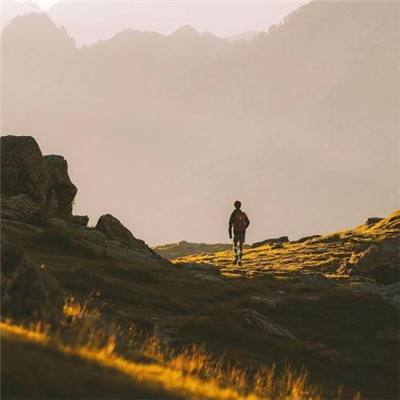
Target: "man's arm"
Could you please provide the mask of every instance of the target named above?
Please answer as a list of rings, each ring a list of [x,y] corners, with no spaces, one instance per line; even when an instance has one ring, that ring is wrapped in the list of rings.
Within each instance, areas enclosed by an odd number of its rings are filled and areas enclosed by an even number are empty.
[[[250,221],[247,215],[248,214],[245,214],[246,218],[246,230],[249,225],[250,225]]]
[[[234,212],[232,212],[232,213],[229,220],[229,228],[228,230],[230,240],[232,237],[232,230],[234,222]]]

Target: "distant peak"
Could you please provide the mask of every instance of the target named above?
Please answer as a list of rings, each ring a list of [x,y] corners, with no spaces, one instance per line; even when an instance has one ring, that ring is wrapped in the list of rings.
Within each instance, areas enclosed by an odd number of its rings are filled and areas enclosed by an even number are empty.
[[[186,25],[181,27],[174,32],[173,32],[171,36],[188,37],[195,37],[200,36],[200,33],[194,29],[191,25]]]

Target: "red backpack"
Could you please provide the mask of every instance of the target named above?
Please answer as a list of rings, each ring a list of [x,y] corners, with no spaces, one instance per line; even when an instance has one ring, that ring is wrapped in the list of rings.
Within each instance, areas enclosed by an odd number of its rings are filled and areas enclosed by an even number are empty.
[[[243,212],[239,210],[240,211],[236,212],[235,220],[234,225],[234,231],[239,232],[244,232],[246,229],[248,225],[248,222],[247,215]]]

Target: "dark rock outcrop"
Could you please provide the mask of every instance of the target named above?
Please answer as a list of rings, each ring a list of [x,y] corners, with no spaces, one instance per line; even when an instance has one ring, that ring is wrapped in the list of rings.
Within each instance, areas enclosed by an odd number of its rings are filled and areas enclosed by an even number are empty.
[[[10,220],[31,223],[35,218],[35,217],[40,210],[40,207],[34,202],[31,199],[28,195],[24,194],[19,194],[12,196],[1,196],[1,217]]]
[[[141,247],[145,246],[143,241],[136,239],[130,231],[116,218],[110,214],[106,214],[101,216],[98,221],[95,229],[105,234],[109,239],[114,240],[130,248]]]
[[[313,239],[316,239],[321,237],[321,235],[308,235],[310,236],[306,236],[299,239],[291,243],[303,243]]]
[[[268,244],[280,244],[289,242],[289,240],[288,236],[281,236],[283,237],[267,239],[263,241],[253,243],[251,247],[254,248],[262,246]]]
[[[1,137],[1,191],[3,195],[10,196],[21,194],[25,194],[29,196],[33,202],[37,203],[41,207],[47,206],[47,194],[49,179],[48,171],[40,149],[35,139],[29,136],[14,136],[10,135]]]
[[[131,262],[151,263],[155,262],[162,263],[167,262],[147,246],[142,240],[136,239],[130,231],[116,218],[108,214],[101,217],[98,222],[96,228],[88,228],[88,216],[72,216],[73,201],[77,193],[77,187],[72,183],[68,173],[68,166],[66,161],[62,156],[54,155],[42,156],[40,149],[34,138],[27,136],[3,136],[1,140],[2,203],[1,211],[3,232],[15,238],[30,240],[33,236],[43,244],[58,247],[67,252],[96,257],[106,257]],[[32,228],[40,227],[41,233],[31,234]],[[16,221],[20,223],[16,229],[15,225]]]
[[[70,218],[72,215],[72,205],[77,192],[77,188],[71,181],[68,174],[68,169],[66,160],[61,156],[52,155],[43,157],[42,153],[35,139],[29,136],[14,136],[10,135],[1,137],[1,192],[4,197],[13,197],[17,195],[25,195],[29,197],[32,202],[37,204],[41,211],[39,219],[45,219],[48,217],[55,216],[63,218]],[[21,205],[25,210],[26,200],[23,204],[20,197],[17,202],[13,200],[13,206],[14,214],[18,214],[18,205]],[[19,214],[25,214],[24,210]]]
[[[73,202],[77,193],[77,187],[72,183],[68,174],[68,167],[67,162],[62,156],[54,155],[44,156],[45,165],[46,164],[49,176],[49,182],[47,190],[47,207],[53,210],[54,214],[61,217],[70,217],[72,214],[72,210]]]
[[[207,315],[196,315],[186,322],[182,328],[183,332],[206,338],[220,339],[230,341],[241,342],[244,340],[250,340],[256,343],[263,343],[267,342],[276,344],[283,343],[290,343],[295,344],[299,341],[292,333],[282,326],[274,321],[270,320],[267,316],[254,309],[246,308],[233,309],[218,307]]]
[[[366,224],[368,226],[374,225],[375,224],[383,220],[383,218],[375,217],[371,217],[367,219]]]
[[[86,216],[75,215],[70,218],[70,222],[74,225],[80,226],[83,227],[87,227],[89,221],[89,217],[87,216]]]
[[[40,267],[32,263],[25,254],[22,249],[8,242],[3,240],[1,246],[1,257],[2,261],[1,276],[1,312],[3,316],[19,319],[29,318],[32,319],[51,320],[58,319],[61,315],[64,299],[63,291],[57,282],[44,265]]]
[[[370,245],[367,249],[354,252],[351,256],[349,260],[342,264],[339,268],[337,272],[341,274],[348,274],[351,276],[362,276],[371,278],[379,282],[387,284],[400,281],[400,238],[390,238]]]

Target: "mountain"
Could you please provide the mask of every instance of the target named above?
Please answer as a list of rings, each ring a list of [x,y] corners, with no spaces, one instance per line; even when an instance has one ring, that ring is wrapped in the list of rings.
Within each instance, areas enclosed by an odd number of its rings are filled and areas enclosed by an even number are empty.
[[[242,266],[233,265],[233,250],[182,257],[169,261],[159,256],[124,226],[125,221],[108,214],[101,216],[95,226],[87,226],[88,218],[75,213],[73,205],[77,191],[90,191],[91,187],[74,186],[68,172],[74,166],[61,155],[44,155],[34,137],[9,135],[1,138],[1,301],[2,381],[1,394],[3,398],[133,398],[241,399],[266,400],[337,398],[339,392],[343,398],[399,398],[398,371],[400,264],[400,209],[383,218],[374,217],[354,228],[297,241],[270,241],[258,247],[245,249]]]
[[[42,15],[28,15],[17,18],[5,28],[2,36],[3,60],[3,132],[34,134],[46,147],[54,149],[73,161],[71,175],[80,187],[91,187],[91,191],[77,197],[77,210],[91,209],[93,219],[107,211],[115,214],[122,208],[124,221],[152,244],[173,242],[182,237],[192,242],[222,242],[226,240],[226,226],[232,201],[240,198],[252,222],[248,236],[249,241],[286,235],[294,238],[354,224],[365,215],[388,213],[398,203],[398,143],[399,69],[398,2],[335,2],[315,1],[294,12],[280,25],[250,42],[229,42],[211,35],[198,34],[188,27],[170,36],[129,30],[89,46],[76,47],[66,33]],[[36,26],[40,19],[43,29]]]
[[[227,40],[230,42],[246,41],[250,41],[254,39],[255,37],[261,33],[261,32],[253,30],[247,30],[249,31],[242,32],[238,34],[231,36],[226,39]]]
[[[10,0],[2,2],[1,7],[0,30],[1,30],[16,16],[34,13],[40,13],[40,9],[34,2],[30,1],[23,1],[25,2]]]

